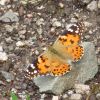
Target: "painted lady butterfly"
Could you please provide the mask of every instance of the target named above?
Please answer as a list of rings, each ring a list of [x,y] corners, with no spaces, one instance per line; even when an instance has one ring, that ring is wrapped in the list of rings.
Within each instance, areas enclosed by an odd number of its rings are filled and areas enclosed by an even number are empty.
[[[67,30],[61,35],[58,37],[54,44],[47,49],[43,54],[41,54],[35,62],[29,66],[28,67],[26,71],[25,70],[26,76],[27,78],[31,79],[35,77],[36,76],[41,75],[45,75],[49,74],[55,76],[60,76],[65,74],[70,71],[72,67],[71,66],[71,62],[75,62],[79,61],[82,57],[84,53],[84,49],[83,48],[80,44],[81,36],[83,32],[83,23],[74,23],[69,25]]]

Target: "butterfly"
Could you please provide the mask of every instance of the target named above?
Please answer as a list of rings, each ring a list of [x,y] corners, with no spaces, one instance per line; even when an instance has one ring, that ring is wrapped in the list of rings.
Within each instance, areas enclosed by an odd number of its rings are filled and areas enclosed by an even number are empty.
[[[83,27],[83,23],[81,22],[76,22],[78,23],[73,23],[68,25],[67,30],[62,33],[64,34],[59,35],[57,39],[52,46],[48,47],[48,49],[41,54],[33,63],[34,64],[30,64],[25,72],[27,78],[31,79],[39,75],[47,75],[49,74],[53,76],[61,76],[65,74],[70,71],[71,71],[72,67],[71,63],[73,62],[77,62],[78,61],[82,58],[84,54],[84,49],[82,45],[81,47],[81,36],[83,32],[84,28]]]

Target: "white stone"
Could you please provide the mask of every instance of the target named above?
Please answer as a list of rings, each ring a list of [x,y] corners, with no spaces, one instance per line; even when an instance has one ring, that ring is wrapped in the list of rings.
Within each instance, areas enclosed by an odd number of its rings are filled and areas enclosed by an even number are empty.
[[[91,11],[97,11],[97,1],[93,1],[87,5],[87,9]]]
[[[68,95],[72,95],[74,92],[72,90],[68,90]]]
[[[4,52],[0,52],[0,61],[6,61],[8,58],[7,54]]]
[[[78,21],[77,20],[76,18],[71,18],[71,21],[69,21],[73,23]]]
[[[80,94],[89,93],[90,89],[89,85],[79,84],[75,84],[75,88],[74,86],[76,93],[82,93]]]
[[[3,48],[4,47],[0,46],[0,52],[3,52]]]
[[[92,26],[92,23],[85,21],[84,22],[85,27],[89,27]]]
[[[63,8],[64,6],[64,4],[60,2],[59,4],[60,8]]]
[[[13,88],[10,90],[15,93],[17,93],[17,89]]]
[[[80,94],[73,94],[70,96],[70,100],[81,100],[82,99],[82,95]]]
[[[25,43],[21,41],[18,41],[16,44],[16,46],[21,47],[25,45]]]
[[[0,5],[6,5],[4,4],[10,0],[0,0]]]
[[[68,95],[66,94],[63,95],[64,100],[68,98]]]
[[[9,37],[5,39],[7,43],[9,43],[13,42],[12,38],[10,37]]]
[[[54,96],[53,95],[52,100],[59,100],[59,97],[58,96]]]
[[[12,32],[13,31],[13,27],[9,25],[5,25],[5,27],[8,32]]]
[[[61,22],[59,21],[55,18],[53,18],[52,21],[52,25],[55,27],[61,27]]]
[[[17,33],[19,34],[25,34],[26,32],[26,30],[22,30]]]
[[[41,97],[41,99],[45,100],[44,99],[46,96],[46,94],[42,94]]]
[[[98,8],[100,8],[100,0],[98,2]]]
[[[35,50],[35,54],[38,55],[39,55],[39,51],[37,50]]]
[[[37,30],[37,31],[40,36],[43,32],[43,31],[41,27],[40,26]]]
[[[52,23],[58,20],[56,19],[58,18],[53,18],[52,21]]]
[[[42,5],[39,7],[36,8],[39,10],[46,8]]]
[[[51,32],[55,32],[55,28],[53,26],[50,30]]]
[[[96,96],[97,100],[100,100],[100,93],[96,94]]]
[[[36,23],[38,25],[44,25],[44,20],[45,19],[41,18],[37,20]]]
[[[18,93],[18,94],[21,99],[22,100],[26,100],[26,94],[24,90],[22,93]]]
[[[53,26],[60,27],[61,27],[61,23],[59,21],[55,21],[53,24]]]

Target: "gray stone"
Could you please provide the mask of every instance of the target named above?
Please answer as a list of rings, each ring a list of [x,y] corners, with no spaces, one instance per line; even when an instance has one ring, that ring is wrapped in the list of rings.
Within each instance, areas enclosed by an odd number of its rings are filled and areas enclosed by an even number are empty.
[[[9,11],[4,14],[4,15],[0,17],[0,21],[5,22],[18,22],[19,20],[19,19],[16,14],[12,11]]]
[[[82,59],[76,63],[73,63],[73,65],[72,70],[68,73],[64,75],[59,77],[49,76],[43,76],[34,78],[35,85],[36,84],[39,88],[41,93],[42,92],[47,92],[56,94],[60,94],[66,90],[73,88],[75,84],[75,83],[79,82],[77,83],[84,83],[88,80],[94,77],[95,75],[98,71],[97,60],[95,52],[95,49],[93,44],[89,42],[86,42],[82,43],[82,44],[84,48],[84,55]]]
[[[88,4],[91,0],[81,0],[82,3],[84,3]]]
[[[80,94],[72,94],[69,100],[81,100],[82,99],[82,95]]]
[[[0,72],[6,80],[8,82],[12,82],[10,81],[14,80],[14,78],[13,74],[9,73],[5,71],[0,71]]]
[[[97,5],[98,7],[97,2],[98,1],[93,1],[87,5],[87,9],[91,11],[97,11]]]

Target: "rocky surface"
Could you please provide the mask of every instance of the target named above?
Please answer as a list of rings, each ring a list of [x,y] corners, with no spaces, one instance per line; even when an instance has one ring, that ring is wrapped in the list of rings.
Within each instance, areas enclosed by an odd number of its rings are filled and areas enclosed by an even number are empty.
[[[80,99],[84,100],[88,99],[93,100],[99,99],[100,89],[100,35],[100,0],[0,0],[0,100],[2,97],[2,100],[7,100],[11,99],[11,91],[12,91],[17,95],[18,99],[19,100],[23,100],[29,95],[31,100],[51,100],[57,98],[55,99],[64,100],[68,100],[72,97],[80,97]],[[85,24],[85,30],[83,35],[82,33],[82,41],[85,42],[90,42],[94,44],[95,48],[94,55],[96,52],[97,62],[99,68],[97,73],[94,77],[94,75],[95,74],[97,69],[93,69],[94,67],[91,69],[96,71],[92,74],[89,68],[86,72],[90,73],[88,78],[86,79],[82,76],[86,74],[84,74],[84,69],[83,71],[80,69],[83,74],[79,73],[81,76],[77,77],[79,78],[77,79],[82,78],[79,82],[86,82],[83,84],[75,84],[75,86],[71,89],[64,91],[61,95],[57,95],[49,94],[46,92],[42,94],[41,92],[40,94],[39,88],[34,84],[33,80],[29,80],[24,77],[24,73],[23,70],[25,70],[28,65],[32,63],[32,61],[36,58],[49,46],[54,43],[54,42],[61,33],[66,29],[67,25],[71,22],[75,22],[78,20],[82,20]],[[74,65],[80,65],[80,63],[84,65],[81,61]],[[89,77],[93,77],[93,78],[88,81],[86,81]],[[48,77],[52,80],[51,83],[55,81],[53,80],[49,75]],[[46,87],[49,85],[45,83]],[[45,78],[43,77],[42,81]],[[54,79],[57,80],[60,78]],[[52,88],[52,86],[49,87]],[[57,85],[59,84],[58,82]],[[79,95],[81,96],[76,96]]]

